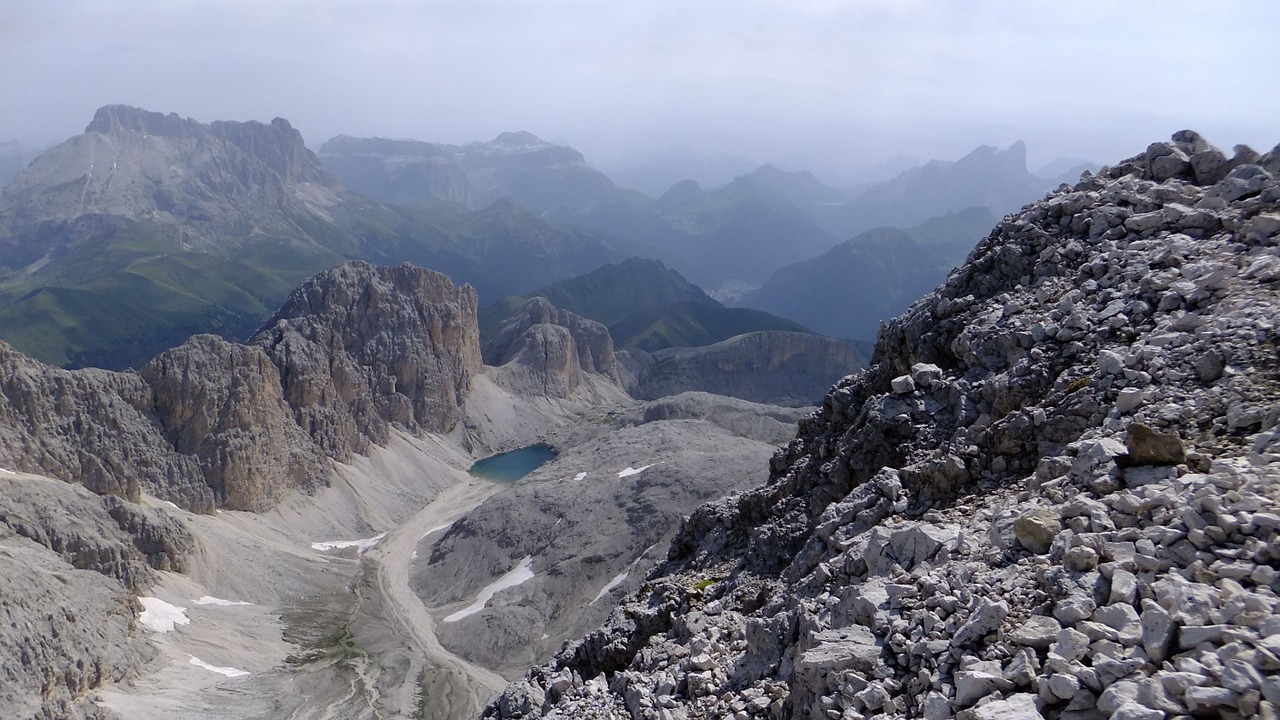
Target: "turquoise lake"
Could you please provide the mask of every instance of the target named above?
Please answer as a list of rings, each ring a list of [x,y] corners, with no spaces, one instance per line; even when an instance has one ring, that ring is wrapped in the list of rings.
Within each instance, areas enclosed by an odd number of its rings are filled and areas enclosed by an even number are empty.
[[[547,444],[540,443],[484,458],[474,463],[469,470],[469,474],[498,482],[511,483],[529,474],[547,462],[556,457],[555,451]]]

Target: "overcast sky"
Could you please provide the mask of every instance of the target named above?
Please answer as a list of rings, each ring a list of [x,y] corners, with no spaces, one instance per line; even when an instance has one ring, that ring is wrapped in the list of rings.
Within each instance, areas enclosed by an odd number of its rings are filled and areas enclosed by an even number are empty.
[[[953,160],[979,144],[1003,146],[1026,139],[1033,168],[1061,155],[1113,162],[1188,126],[1224,148],[1243,142],[1265,151],[1280,140],[1280,3],[1270,1],[1062,0],[632,0],[0,0],[0,138],[49,145],[81,132],[101,104],[123,103],[208,121],[288,118],[314,148],[336,133],[460,143],[490,139],[505,130],[523,130],[576,147],[599,165],[676,146],[798,165],[859,168],[898,153]]]

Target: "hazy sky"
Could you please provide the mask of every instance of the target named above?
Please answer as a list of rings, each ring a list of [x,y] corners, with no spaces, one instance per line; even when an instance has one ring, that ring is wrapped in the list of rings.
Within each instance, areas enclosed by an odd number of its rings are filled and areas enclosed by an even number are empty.
[[[575,146],[596,164],[682,145],[697,151],[832,168],[865,166],[897,153],[953,160],[977,145],[1027,140],[1033,166],[1063,155],[1115,162],[1186,126],[1226,149],[1241,141],[1264,151],[1280,140],[1280,2],[1251,1],[1059,0],[632,0],[0,0],[0,138],[46,145],[79,133],[102,104],[123,103],[208,121],[288,118],[314,148],[336,133],[465,143],[520,129]]]

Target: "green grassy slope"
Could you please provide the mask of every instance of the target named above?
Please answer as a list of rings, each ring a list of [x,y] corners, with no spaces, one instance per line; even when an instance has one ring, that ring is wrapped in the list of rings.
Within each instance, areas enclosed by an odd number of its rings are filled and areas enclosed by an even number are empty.
[[[694,347],[708,345],[746,333],[767,330],[780,330],[807,333],[811,331],[797,323],[757,310],[711,306],[687,302],[674,304],[654,311],[634,314],[609,327],[617,347],[634,347],[650,352],[671,347]]]

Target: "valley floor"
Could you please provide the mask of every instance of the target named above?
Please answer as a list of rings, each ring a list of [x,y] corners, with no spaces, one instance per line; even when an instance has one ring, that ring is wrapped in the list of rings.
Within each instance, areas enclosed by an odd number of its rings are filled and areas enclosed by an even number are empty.
[[[637,585],[661,557],[682,516],[705,500],[762,480],[770,453],[793,432],[795,419],[806,412],[695,392],[644,404],[620,396],[580,402],[516,399],[482,376],[471,389],[467,420],[447,436],[397,434],[390,444],[335,470],[329,487],[314,496],[294,495],[267,513],[219,511],[213,515],[192,514],[150,497],[145,504],[184,523],[196,540],[186,573],[160,573],[161,581],[145,591],[139,631],[159,652],[134,681],[103,686],[90,697],[99,708],[136,720],[470,718],[532,663],[548,659],[562,641],[598,624],[618,597]],[[546,440],[560,452],[554,460],[512,486],[472,477],[466,472],[478,455]]]
[[[504,678],[449,653],[436,641],[432,616],[408,586],[409,564],[441,534],[440,530],[503,487],[465,475],[470,458],[445,438],[418,440],[402,437],[373,457],[339,469],[335,485],[314,498],[299,498],[268,514],[220,512],[213,516],[182,514],[201,542],[197,570],[186,575],[168,573],[152,594],[171,607],[184,608],[186,622],[167,632],[145,630],[161,650],[154,670],[132,684],[101,690],[98,704],[124,717],[141,719],[474,717],[487,699],[506,685]],[[422,508],[404,516],[416,501]]]

